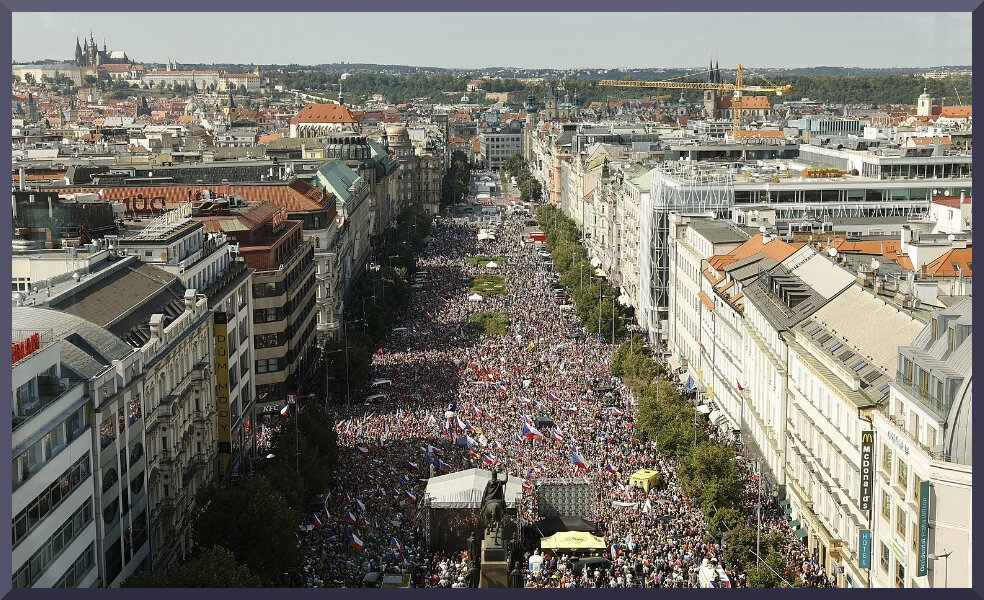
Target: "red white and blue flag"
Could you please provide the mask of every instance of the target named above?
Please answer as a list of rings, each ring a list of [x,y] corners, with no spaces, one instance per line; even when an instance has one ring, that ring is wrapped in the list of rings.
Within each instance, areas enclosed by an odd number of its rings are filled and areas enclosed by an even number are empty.
[[[495,466],[500,462],[497,458],[493,456],[488,454],[483,454],[483,464],[491,466]]]
[[[559,442],[563,442],[563,435],[559,427],[555,427],[551,429],[550,437],[552,441]]]
[[[358,509],[362,511],[366,511],[366,507],[362,501],[358,499],[355,499],[355,503]]]
[[[551,392],[547,392],[547,396],[549,400],[555,402],[560,400],[560,398]]]
[[[344,520],[350,524],[354,525],[357,521],[356,518],[351,511],[347,511],[344,517]]]
[[[412,501],[412,502],[416,502],[418,498],[409,491],[405,491],[407,492],[404,492],[408,499]]]
[[[419,470],[419,466],[416,462],[407,461],[407,465],[410,469],[415,471]]]
[[[522,435],[528,439],[541,440],[544,438],[543,434],[533,425],[524,423],[522,431]]]
[[[354,534],[354,532],[349,534],[349,546],[350,546],[357,550],[361,550],[364,545],[363,541]]]
[[[452,466],[449,464],[440,459],[437,459],[436,466],[438,466],[440,470],[445,470],[449,471],[452,470]]]
[[[522,489],[524,493],[532,491],[532,486],[529,481],[524,479],[522,485]]]
[[[322,522],[319,517],[317,513],[313,513],[311,517],[311,520],[313,524],[316,528],[320,530],[323,526]]]
[[[463,430],[467,428],[467,427],[464,421],[458,416],[456,416],[455,419],[455,423],[458,428]]]
[[[605,467],[605,471],[608,473],[617,473],[617,469],[612,465],[609,462]]]
[[[500,392],[501,393],[507,393],[507,389],[503,382],[499,381],[496,385],[496,391]]]
[[[286,417],[290,414],[291,410],[291,405],[289,404],[287,405],[286,405],[280,410],[280,414],[285,417]]]
[[[613,406],[609,408],[609,412],[614,416],[623,416],[624,413],[618,408]]]
[[[356,449],[360,454],[364,456],[368,456],[369,454],[369,450],[368,448],[364,446],[359,445],[355,447],[357,448]]]
[[[583,457],[577,452],[573,452],[571,460],[572,464],[582,469],[588,470],[588,466]]]
[[[573,413],[571,414],[576,414],[579,412],[579,408],[577,406],[573,406],[573,405],[568,408],[568,412]]]
[[[390,547],[394,549],[402,554],[403,552],[403,548],[399,541],[395,537],[391,537],[390,543]]]

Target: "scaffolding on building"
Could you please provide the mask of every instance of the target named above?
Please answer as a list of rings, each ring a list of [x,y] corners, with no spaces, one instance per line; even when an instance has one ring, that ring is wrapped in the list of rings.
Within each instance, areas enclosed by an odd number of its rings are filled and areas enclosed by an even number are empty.
[[[721,166],[682,161],[662,163],[655,170],[649,195],[643,197],[639,229],[645,234],[640,236],[640,288],[649,292],[640,296],[640,320],[649,332],[661,331],[665,337],[667,332],[663,324],[668,318],[669,298],[669,217],[671,213],[708,215],[723,219],[730,219],[734,201],[734,171]]]

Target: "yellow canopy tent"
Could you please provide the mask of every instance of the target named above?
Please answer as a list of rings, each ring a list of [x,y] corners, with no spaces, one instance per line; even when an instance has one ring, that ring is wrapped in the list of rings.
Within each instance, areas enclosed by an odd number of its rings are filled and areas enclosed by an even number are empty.
[[[654,488],[659,485],[660,478],[660,474],[658,471],[647,469],[640,469],[630,476],[629,484],[634,486],[643,488],[647,492],[652,488]]]
[[[604,538],[586,532],[570,531],[566,531],[557,533],[541,540],[540,547],[546,550],[567,550],[571,551],[584,550],[603,550],[607,548]]]

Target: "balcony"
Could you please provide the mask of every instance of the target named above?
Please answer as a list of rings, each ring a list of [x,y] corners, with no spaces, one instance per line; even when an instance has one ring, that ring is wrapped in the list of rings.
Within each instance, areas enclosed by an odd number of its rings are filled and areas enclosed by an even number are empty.
[[[62,381],[52,378],[38,377],[37,394],[26,398],[15,398],[15,407],[12,424],[12,430],[16,431],[18,427],[35,415],[67,394],[80,381],[66,378]]]
[[[896,384],[910,396],[920,402],[927,408],[935,412],[941,419],[945,417],[945,412],[947,408],[942,400],[931,396],[928,389],[921,386],[910,377],[901,372],[897,371],[896,376]]]

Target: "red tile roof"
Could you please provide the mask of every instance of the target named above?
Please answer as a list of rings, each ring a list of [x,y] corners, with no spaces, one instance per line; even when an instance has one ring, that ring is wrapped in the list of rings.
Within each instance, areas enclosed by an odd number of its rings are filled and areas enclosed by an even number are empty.
[[[952,118],[968,118],[972,116],[972,106],[945,106],[941,108],[940,116]]]
[[[930,276],[943,277],[956,277],[960,275],[967,277],[972,276],[972,247],[953,249],[943,255],[925,266],[926,274]],[[957,266],[961,269],[958,271]]]
[[[949,207],[950,208],[959,208],[961,203],[960,196],[937,196],[932,198],[933,203]],[[970,204],[972,200],[972,196],[966,196],[963,202]]]
[[[102,187],[101,197],[106,200],[121,200],[127,198],[164,198],[164,209],[172,209],[195,198],[201,191],[207,189],[216,195],[237,194],[250,202],[269,201],[289,211],[303,211],[327,208],[329,212],[328,218],[334,218],[335,196],[329,192],[323,197],[322,190],[303,180],[295,179],[289,183],[245,185],[219,185],[123,187]],[[60,189],[57,192],[64,194],[97,191],[91,188]]]
[[[310,103],[300,110],[289,122],[293,124],[300,123],[357,123],[356,119],[345,105],[335,104],[318,104]]]

